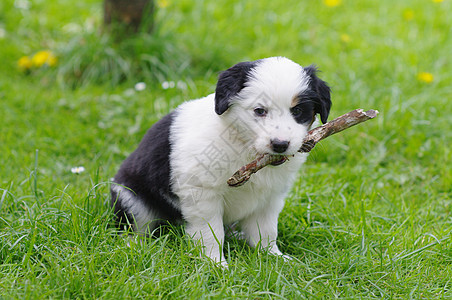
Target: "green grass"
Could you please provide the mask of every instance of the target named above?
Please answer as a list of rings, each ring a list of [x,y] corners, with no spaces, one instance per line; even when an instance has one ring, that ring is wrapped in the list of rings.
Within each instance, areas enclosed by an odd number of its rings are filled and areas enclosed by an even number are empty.
[[[451,103],[452,1],[343,1],[339,7],[328,7],[321,1],[174,1],[158,13],[159,37],[136,37],[107,51],[109,42],[100,40],[101,1],[30,1],[29,9],[19,9],[13,6],[21,1],[6,0],[0,3],[0,194],[0,298],[187,298],[403,298],[452,298],[451,204],[452,192],[452,112]],[[116,234],[109,205],[108,183],[127,154],[131,152],[149,127],[178,104],[213,92],[218,72],[239,61],[278,55],[286,56],[303,65],[316,63],[333,89],[333,117],[359,107],[379,109],[379,117],[318,144],[303,168],[280,217],[279,238],[280,249],[295,258],[289,263],[250,248],[239,241],[230,239],[225,247],[230,269],[221,269],[199,256],[199,250],[191,244],[180,227],[164,229],[165,235],[127,246],[124,238]],[[44,49],[53,50],[59,58],[57,67],[36,69],[27,74],[17,68],[18,58]],[[105,53],[116,54],[125,61],[126,69],[105,67]],[[92,69],[83,79],[70,77],[77,60]],[[188,88],[163,89],[161,82],[183,80]],[[155,57],[162,68],[156,70],[143,67],[146,57]],[[429,72],[435,77],[431,84],[417,80],[418,72]],[[139,93],[132,88],[139,81],[145,81],[148,87]],[[78,175],[70,173],[74,166],[84,166],[86,171]],[[79,40],[88,42],[87,47],[80,47]],[[131,58],[125,55],[124,49],[131,49]]]

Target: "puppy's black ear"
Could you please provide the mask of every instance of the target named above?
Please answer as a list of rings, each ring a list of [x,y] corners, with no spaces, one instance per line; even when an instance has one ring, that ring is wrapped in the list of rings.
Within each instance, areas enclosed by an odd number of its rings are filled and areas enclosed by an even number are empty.
[[[216,86],[215,97],[215,112],[219,115],[223,114],[231,105],[230,100],[233,96],[237,95],[244,87],[247,80],[248,80],[249,74],[251,70],[254,66],[256,62],[241,62],[226,70],[220,73],[218,81]]]
[[[310,75],[310,86],[312,90],[316,94],[315,109],[315,114],[319,113],[322,123],[326,123],[329,115],[330,109],[332,104],[330,94],[330,89],[326,82],[320,79],[316,74],[318,70],[314,64],[305,68],[304,69],[309,77]]]

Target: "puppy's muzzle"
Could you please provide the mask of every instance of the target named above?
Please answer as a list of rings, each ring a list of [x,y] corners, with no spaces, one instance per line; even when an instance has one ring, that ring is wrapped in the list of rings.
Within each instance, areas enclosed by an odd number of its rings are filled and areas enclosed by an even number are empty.
[[[285,152],[288,148],[290,143],[289,141],[283,141],[278,139],[274,139],[270,141],[271,145],[273,151],[277,153],[281,153]]]

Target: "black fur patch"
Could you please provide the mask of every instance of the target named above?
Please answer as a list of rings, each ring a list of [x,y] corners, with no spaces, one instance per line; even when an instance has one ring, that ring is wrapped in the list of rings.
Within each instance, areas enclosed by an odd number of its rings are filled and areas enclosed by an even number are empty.
[[[171,149],[169,139],[171,125],[176,112],[172,112],[153,125],[147,132],[136,150],[124,161],[115,177],[115,182],[132,190],[138,196],[136,201],[142,201],[148,207],[170,221],[182,219],[181,212],[170,201],[178,201],[177,196],[171,191],[170,180],[170,172],[169,157]],[[129,222],[133,221],[129,213],[123,210],[115,192],[112,191],[111,205],[115,207],[115,212],[119,218],[128,218]]]
[[[313,122],[315,115],[315,107],[316,97],[312,91],[307,91],[297,96],[297,104],[290,109],[293,116],[297,123],[302,124],[309,124]]]
[[[304,69],[310,78],[310,91],[307,92],[305,97],[309,98],[313,101],[314,105],[314,111],[317,115],[319,112],[322,123],[326,123],[328,118],[331,106],[330,89],[326,82],[318,78],[316,74],[318,70],[314,65],[312,65],[305,68]],[[300,97],[304,97],[301,94]]]
[[[250,72],[255,66],[258,61],[254,61],[252,62],[242,62],[235,65],[227,70],[220,73],[218,81],[216,86],[215,97],[215,112],[219,115],[223,114],[231,105],[230,101],[231,97],[236,95],[244,88]]]

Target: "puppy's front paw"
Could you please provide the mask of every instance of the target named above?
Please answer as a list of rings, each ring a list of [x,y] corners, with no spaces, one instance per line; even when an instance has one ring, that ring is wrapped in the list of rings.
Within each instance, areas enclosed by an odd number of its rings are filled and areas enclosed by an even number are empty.
[[[200,257],[203,259],[210,260],[211,263],[217,267],[228,269],[228,262],[223,258],[209,256],[204,253],[201,253]]]
[[[283,261],[293,261],[294,259],[294,258],[288,255],[282,254],[283,255],[279,255],[285,260]]]
[[[219,267],[220,266],[223,268],[228,269],[228,264],[226,260],[223,260],[219,263]]]
[[[284,261],[290,261],[294,260],[294,258],[288,255],[282,253],[277,247],[273,247],[273,248],[269,250],[269,253],[276,256],[280,257],[284,259]]]

